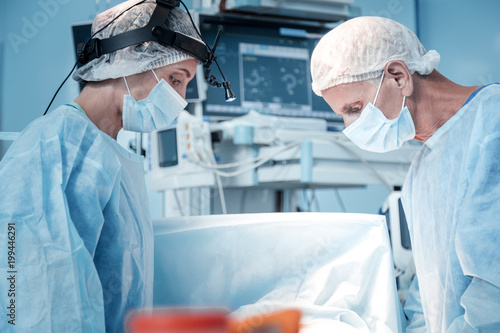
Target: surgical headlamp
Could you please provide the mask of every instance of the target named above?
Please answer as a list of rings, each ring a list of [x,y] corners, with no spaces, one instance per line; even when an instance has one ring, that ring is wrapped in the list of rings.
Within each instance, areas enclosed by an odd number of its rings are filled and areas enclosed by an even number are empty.
[[[169,46],[190,55],[201,62],[204,68],[204,75],[207,82],[213,86],[222,87],[225,89],[225,100],[228,102],[235,100],[235,96],[218,63],[217,58],[214,53],[220,36],[220,30],[213,45],[212,49],[204,42],[202,37],[190,15],[188,9],[182,1],[178,0],[156,0],[156,7],[147,25],[141,28],[125,32],[105,39],[93,38],[86,44],[82,51],[78,60],[81,66],[103,55],[111,53],[123,48],[141,43],[155,41],[165,46]],[[178,7],[181,2],[186,10],[196,31],[202,40],[200,41],[182,33],[173,31],[168,28],[165,23],[168,22],[168,17],[173,7]],[[211,66],[212,62],[215,62],[223,79],[222,84],[216,81],[215,75],[210,75]]]

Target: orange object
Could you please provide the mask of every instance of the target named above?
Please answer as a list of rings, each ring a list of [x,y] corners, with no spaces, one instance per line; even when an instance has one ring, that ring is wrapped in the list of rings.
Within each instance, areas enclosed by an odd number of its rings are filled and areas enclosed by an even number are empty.
[[[129,315],[126,325],[129,333],[227,333],[226,329],[227,323],[227,312],[221,310],[197,309],[158,309],[148,312],[134,312]]]
[[[243,320],[229,319],[227,326],[228,333],[247,333],[268,332],[291,333],[298,333],[299,329],[301,314],[300,310],[290,309],[259,316],[250,317]],[[265,329],[269,327],[269,331]]]

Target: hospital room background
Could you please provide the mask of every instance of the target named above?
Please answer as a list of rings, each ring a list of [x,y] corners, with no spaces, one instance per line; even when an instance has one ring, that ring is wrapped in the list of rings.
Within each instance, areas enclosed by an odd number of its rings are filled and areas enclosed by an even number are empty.
[[[75,58],[71,26],[76,23],[90,22],[97,13],[122,1],[40,0],[0,1],[0,130],[6,132],[19,132],[30,122],[42,115],[54,93],[73,66]],[[498,18],[500,11],[500,2],[492,0],[479,1],[451,0],[354,0],[353,4],[353,15],[373,15],[391,18],[411,28],[418,36],[427,50],[436,49],[441,55],[440,72],[455,82],[465,85],[481,85],[500,80],[500,26]],[[316,190],[313,196],[307,198],[314,202],[301,210],[324,212],[378,213],[390,191],[384,185],[369,185],[338,189],[326,188]],[[260,191],[245,191],[226,196],[228,213],[274,212],[276,199],[272,190],[265,189]],[[79,90],[78,84],[70,78],[60,91],[52,105],[52,109],[75,98]],[[150,196],[152,218],[162,216],[159,193],[151,191]],[[5,140],[0,147],[0,156],[4,155],[10,143]],[[212,213],[220,213],[220,205],[213,204]],[[301,207],[288,207],[294,212]],[[193,6],[193,1],[187,0],[188,6]]]

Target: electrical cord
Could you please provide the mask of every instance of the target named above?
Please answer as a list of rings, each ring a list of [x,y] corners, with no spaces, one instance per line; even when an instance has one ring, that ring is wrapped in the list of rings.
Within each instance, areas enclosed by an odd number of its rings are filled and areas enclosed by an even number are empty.
[[[194,21],[186,5],[181,0],[181,3],[185,9],[190,19],[193,24],[193,26],[201,40],[205,43],[210,52],[213,54],[212,48],[209,45],[204,39],[201,34],[197,27],[194,23]],[[223,82],[227,82],[227,81],[217,61],[215,57],[213,59],[221,75],[223,80]]]

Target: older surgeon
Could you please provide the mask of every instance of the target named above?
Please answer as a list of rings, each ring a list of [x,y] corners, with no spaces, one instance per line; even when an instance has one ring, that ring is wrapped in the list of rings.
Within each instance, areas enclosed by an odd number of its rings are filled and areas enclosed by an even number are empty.
[[[188,81],[193,78],[199,60],[174,48],[151,41],[131,45],[93,59],[75,72],[74,78],[88,83],[75,101],[62,106],[31,123],[12,145],[0,164],[0,249],[0,265],[2,273],[0,281],[1,332],[122,332],[126,315],[131,309],[152,307],[153,261],[153,235],[143,169],[142,158],[121,147],[115,140],[120,128],[138,132],[148,132],[170,123],[186,105],[183,98]],[[126,1],[97,16],[92,27],[93,32],[101,31],[95,36],[103,39],[146,26],[157,6],[155,1]],[[196,39],[197,35],[187,14],[175,6],[162,21],[170,29]]]
[[[437,71],[439,56],[436,51],[426,51],[412,31],[400,24],[388,19],[375,17],[361,17],[347,21],[324,36],[315,49],[311,61],[314,92],[323,97],[336,113],[343,116],[346,127],[344,133],[360,147],[368,151],[385,152],[399,148],[405,141],[415,139],[424,143],[412,164],[403,189],[403,202],[408,221],[417,273],[404,309],[410,321],[407,332],[500,332],[500,84],[470,87],[461,86],[449,80]]]

